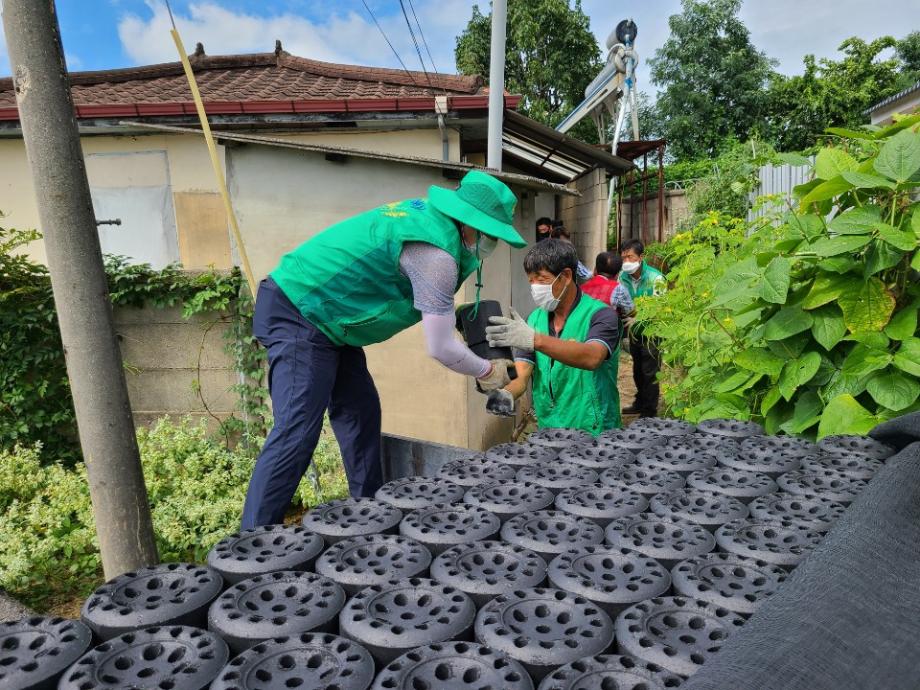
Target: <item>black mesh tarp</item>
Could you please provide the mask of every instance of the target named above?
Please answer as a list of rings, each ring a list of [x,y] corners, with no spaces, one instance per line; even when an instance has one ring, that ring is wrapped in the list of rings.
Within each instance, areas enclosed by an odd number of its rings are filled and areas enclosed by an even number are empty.
[[[870,435],[901,450],[890,458],[821,544],[772,598],[765,602],[747,624],[681,688],[687,690],[915,690],[920,688],[920,412],[878,426]]]

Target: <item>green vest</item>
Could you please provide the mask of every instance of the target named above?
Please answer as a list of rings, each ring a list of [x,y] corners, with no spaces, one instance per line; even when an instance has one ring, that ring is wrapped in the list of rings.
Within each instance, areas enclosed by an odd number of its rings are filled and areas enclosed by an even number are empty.
[[[653,296],[655,284],[660,280],[664,280],[663,274],[643,261],[642,264],[642,270],[638,285],[634,285],[631,275],[627,274],[625,271],[620,274],[620,283],[624,285],[632,298]]]
[[[585,370],[555,362],[543,353],[535,352],[536,363],[533,378],[533,402],[540,428],[571,428],[583,430],[597,437],[603,431],[621,427],[620,408],[617,381],[619,349],[593,371]],[[558,336],[562,339],[584,342],[588,334],[591,318],[597,311],[611,308],[583,293]],[[549,313],[542,309],[536,309],[527,321],[538,333],[549,335]]]
[[[458,265],[457,289],[479,265],[478,259],[464,247],[458,229],[453,220],[433,208],[422,198],[388,204],[345,220],[326,229],[282,257],[271,277],[304,317],[337,345],[363,346],[384,341],[421,320],[421,313],[414,308],[411,281],[400,271],[399,260],[404,242],[424,242],[442,249],[452,256]]]

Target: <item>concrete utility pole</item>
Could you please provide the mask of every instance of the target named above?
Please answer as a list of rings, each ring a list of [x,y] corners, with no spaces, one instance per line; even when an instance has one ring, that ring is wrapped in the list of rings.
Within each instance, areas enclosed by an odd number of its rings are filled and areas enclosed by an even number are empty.
[[[502,137],[504,102],[504,81],[507,15],[507,0],[493,0],[492,7],[489,85],[488,139],[487,150],[487,167],[498,170],[502,170]]]
[[[154,564],[158,561],[150,512],[119,348],[115,338],[110,300],[54,3],[48,0],[3,0],[2,17],[26,149],[31,169],[83,454],[85,460],[106,579],[143,566]]]

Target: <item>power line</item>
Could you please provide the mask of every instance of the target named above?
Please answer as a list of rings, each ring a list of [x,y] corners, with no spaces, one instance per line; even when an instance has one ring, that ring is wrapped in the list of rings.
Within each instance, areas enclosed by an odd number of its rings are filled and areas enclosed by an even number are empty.
[[[388,38],[368,4],[366,0],[362,0],[363,5],[371,17],[374,23],[400,64],[403,70],[412,81],[414,85],[419,86],[411,72],[408,69],[395,48]]]
[[[399,4],[407,26],[411,39],[413,43],[423,71],[427,80],[430,89],[435,90],[429,74],[426,68],[425,63],[422,57],[421,50],[405,8],[404,0],[399,0]]]
[[[440,73],[436,66],[422,29],[420,22],[416,14],[412,0],[408,0],[411,11],[419,30],[420,35],[434,73]]]

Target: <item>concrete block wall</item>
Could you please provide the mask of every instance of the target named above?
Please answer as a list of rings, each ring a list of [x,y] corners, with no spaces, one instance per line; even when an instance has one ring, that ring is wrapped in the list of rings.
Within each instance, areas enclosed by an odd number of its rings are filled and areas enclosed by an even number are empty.
[[[158,308],[149,306],[144,308],[116,307],[114,311],[115,327],[125,365],[128,390],[136,425],[147,425],[166,415],[179,416],[188,414],[205,419],[213,427],[236,411],[238,396],[231,388],[240,381],[232,359],[224,350],[224,332],[228,325],[227,315],[214,312],[198,314],[188,319],[183,318],[181,306]]]
[[[562,197],[560,201],[559,217],[571,234],[580,259],[588,268],[593,268],[595,258],[598,253],[606,250],[606,207],[608,191],[606,176],[603,170],[596,169],[579,178],[571,184],[581,195],[580,197]]]
[[[648,199],[643,210],[643,201],[638,197],[625,199],[621,207],[620,235],[622,239],[638,238],[647,244],[660,240],[664,241],[676,234],[681,223],[689,217],[690,213],[686,195],[683,190],[666,190],[663,202],[664,220],[661,238],[658,237],[658,200],[656,196]]]

